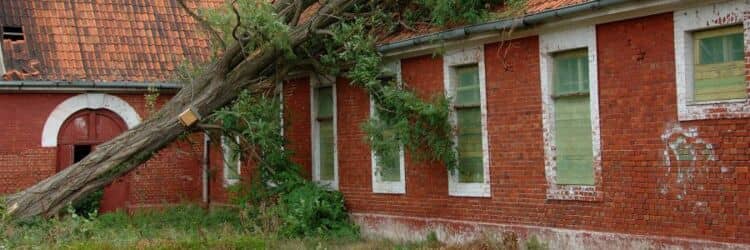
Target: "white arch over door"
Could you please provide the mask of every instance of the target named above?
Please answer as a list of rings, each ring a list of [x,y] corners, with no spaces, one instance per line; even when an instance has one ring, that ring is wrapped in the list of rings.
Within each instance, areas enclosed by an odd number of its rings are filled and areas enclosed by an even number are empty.
[[[84,109],[106,109],[113,112],[121,117],[129,129],[134,127],[141,122],[141,118],[132,106],[121,98],[112,95],[97,93],[87,93],[74,96],[67,99],[61,103],[51,112],[44,125],[42,136],[42,147],[56,147],[58,135],[60,129],[64,121],[73,114]]]

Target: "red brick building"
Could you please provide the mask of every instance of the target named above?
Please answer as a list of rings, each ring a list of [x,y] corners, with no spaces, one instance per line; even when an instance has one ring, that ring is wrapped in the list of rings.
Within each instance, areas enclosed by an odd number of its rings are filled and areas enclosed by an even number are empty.
[[[365,135],[359,126],[372,115],[368,93],[343,79],[310,75],[283,82],[285,136],[289,137],[289,148],[310,178],[343,192],[350,212],[366,234],[419,240],[432,231],[445,241],[466,241],[484,232],[515,231],[522,239],[536,235],[555,249],[710,248],[750,249],[750,102],[748,98],[750,0],[556,1],[528,0],[525,17],[445,30],[429,29],[401,33],[380,46],[393,77],[422,96],[447,95],[453,98],[461,172],[449,173],[438,164],[413,161],[408,152],[382,167],[363,139]],[[208,56],[206,37],[196,34],[193,21],[171,1],[106,4],[10,0],[0,3],[4,33],[3,52],[6,72],[0,96],[0,116],[6,124],[0,132],[0,192],[7,193],[32,184],[54,173],[60,167],[65,146],[94,145],[118,129],[132,126],[145,116],[145,85],[161,87],[163,102],[177,86],[168,83],[168,75],[183,58],[194,60]],[[199,136],[196,143],[178,142],[128,176],[127,204],[131,206],[201,200],[203,145]],[[223,171],[219,149],[212,149],[210,199],[224,200],[223,184],[234,179]],[[74,129],[78,119],[101,129],[79,130]]]
[[[454,97],[460,165],[469,166],[465,172],[448,173],[442,165],[412,161],[408,153],[390,166],[378,166],[359,126],[371,116],[370,99],[364,90],[348,84],[346,80],[312,76],[286,81],[284,88],[286,134],[297,161],[305,166],[312,178],[341,191],[354,218],[363,225],[363,232],[403,239],[420,239],[431,230],[446,241],[464,241],[486,230],[513,230],[524,238],[535,234],[556,248],[571,249],[653,248],[683,247],[696,248],[748,248],[750,243],[750,137],[750,103],[747,98],[750,1],[529,1],[528,15],[523,19],[500,21],[442,31],[427,30],[426,34],[402,34],[380,47],[395,77],[422,96],[445,95]],[[442,42],[429,42],[437,37],[449,38]]]
[[[209,42],[196,23],[175,1],[108,1],[96,3],[88,1],[40,1],[8,0],[0,2],[0,23],[2,34],[0,61],[0,104],[4,107],[0,112],[2,128],[0,134],[0,194],[8,194],[30,186],[79,160],[99,144],[127,129],[137,125],[150,114],[145,96],[150,88],[159,94],[155,104],[157,108],[169,99],[181,86],[173,80],[175,68],[185,60],[198,61],[204,60],[210,55]],[[105,190],[103,209],[150,207],[171,203],[207,201],[225,201],[223,168],[220,160],[211,159],[209,175],[204,175],[204,140],[202,135],[196,135],[187,140],[182,140],[161,151],[152,159]],[[202,1],[201,7],[215,6],[223,1]],[[221,158],[221,151],[217,149],[211,151],[215,158]],[[207,176],[211,185],[203,185],[202,179]],[[204,194],[203,186],[209,186],[208,191]]]

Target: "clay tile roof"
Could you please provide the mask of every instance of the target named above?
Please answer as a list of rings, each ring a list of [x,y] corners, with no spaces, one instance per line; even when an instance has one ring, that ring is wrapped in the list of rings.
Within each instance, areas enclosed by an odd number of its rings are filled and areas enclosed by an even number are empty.
[[[527,0],[523,12],[524,15],[528,15],[562,8],[583,3],[589,2],[594,0]],[[384,44],[396,42],[408,39],[442,31],[452,28],[456,28],[460,26],[438,27],[428,25],[422,24],[411,27],[415,30],[405,30],[386,38],[380,42]],[[496,11],[502,11],[501,7]]]
[[[115,0],[85,1],[0,0],[0,26],[23,28],[24,40],[4,39],[2,44],[6,74],[2,75],[2,80],[81,80],[151,82],[170,81],[175,68],[185,60],[196,61],[204,60],[210,56],[209,37],[196,22],[173,0]],[[591,0],[527,0],[524,14],[531,14],[582,3]],[[383,43],[393,42],[440,31],[446,29],[425,25],[416,25],[413,31],[405,30],[386,39]],[[191,9],[220,6],[225,0],[202,0],[198,1],[186,1]],[[304,12],[301,19],[305,20],[315,13],[320,6],[316,4]]]
[[[23,27],[24,39],[20,41],[4,40],[2,44],[7,74],[3,78],[10,80],[26,79],[45,80],[136,81],[140,82],[161,81],[169,81],[176,66],[185,60],[199,60],[207,58],[210,53],[208,36],[204,34],[198,24],[174,0],[113,0],[91,1],[57,1],[1,0],[0,5],[0,26]],[[224,0],[202,0],[200,1],[186,1],[192,8],[218,6]]]

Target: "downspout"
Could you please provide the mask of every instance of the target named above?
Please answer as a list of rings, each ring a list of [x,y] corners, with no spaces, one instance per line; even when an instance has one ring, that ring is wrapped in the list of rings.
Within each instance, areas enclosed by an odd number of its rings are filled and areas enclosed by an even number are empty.
[[[2,77],[5,73],[6,72],[5,69],[3,55],[2,41],[2,37],[1,37],[0,37],[0,80],[2,80]],[[1,36],[3,35],[1,33],[0,36]]]
[[[210,151],[209,149],[211,145],[210,135],[209,137],[207,133],[204,133],[203,148],[202,171],[202,200],[207,209],[210,207],[210,194],[209,177]]]
[[[382,45],[378,47],[379,53],[386,53],[414,46],[433,42],[455,40],[466,38],[471,35],[496,31],[524,28],[543,23],[583,13],[584,12],[632,1],[633,0],[596,0],[585,3],[533,14],[518,18],[513,18],[500,20],[458,28],[417,37],[392,43]]]

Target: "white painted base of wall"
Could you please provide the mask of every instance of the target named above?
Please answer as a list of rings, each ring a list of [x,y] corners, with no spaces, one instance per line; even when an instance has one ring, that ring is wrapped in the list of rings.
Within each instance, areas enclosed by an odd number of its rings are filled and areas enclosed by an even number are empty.
[[[750,245],[742,244],[736,244],[684,238],[640,235],[579,230],[523,225],[500,224],[430,218],[426,218],[359,213],[351,213],[353,220],[360,226],[362,235],[366,238],[377,239],[385,238],[399,242],[410,242],[423,241],[429,233],[434,232],[440,241],[449,244],[457,244],[469,242],[485,235],[501,235],[505,232],[513,231],[518,237],[521,249],[525,249],[525,241],[535,235],[542,242],[547,243],[550,249],[674,249],[750,249]]]

